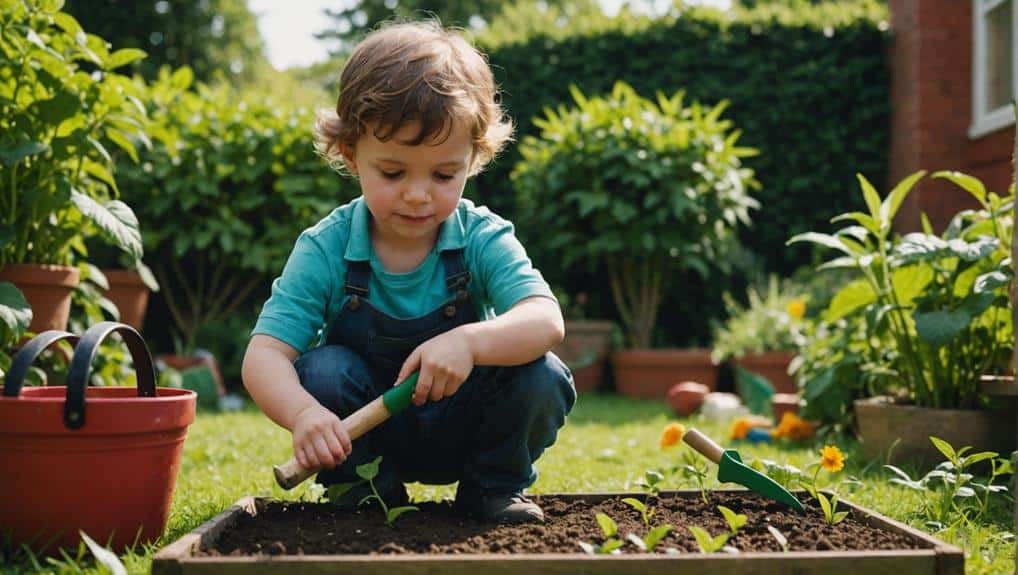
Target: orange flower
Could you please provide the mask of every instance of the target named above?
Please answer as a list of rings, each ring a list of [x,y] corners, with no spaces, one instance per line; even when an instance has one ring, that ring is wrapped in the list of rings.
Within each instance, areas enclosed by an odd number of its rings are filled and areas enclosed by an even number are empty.
[[[734,440],[744,440],[752,427],[751,423],[745,418],[739,418],[735,420],[730,433],[730,438]]]
[[[827,445],[822,448],[821,453],[821,464],[823,468],[830,472],[836,472],[842,470],[844,466],[844,456],[838,447]]]
[[[800,418],[792,412],[785,412],[782,417],[777,427],[772,433],[772,437],[800,441],[811,439],[815,431],[815,427],[813,423]]]
[[[685,428],[680,423],[669,423],[664,429],[661,435],[660,442],[661,449],[672,447],[678,444],[685,432]]]
[[[804,298],[799,298],[789,303],[787,307],[787,313],[792,317],[796,319],[802,319],[804,315],[805,311],[805,302]]]

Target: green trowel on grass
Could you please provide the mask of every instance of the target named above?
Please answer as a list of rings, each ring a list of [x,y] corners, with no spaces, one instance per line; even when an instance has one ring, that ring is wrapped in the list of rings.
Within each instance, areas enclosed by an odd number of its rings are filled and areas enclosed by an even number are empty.
[[[401,412],[409,406],[418,380],[419,372],[415,372],[405,380],[342,420],[352,441],[361,436],[393,416]],[[301,466],[295,457],[283,464],[274,466],[274,473],[277,483],[284,489],[292,489],[318,471],[317,469],[308,469]]]
[[[718,465],[718,471],[717,478],[719,482],[730,482],[737,483],[762,496],[785,504],[801,512],[805,511],[803,506],[793,494],[772,479],[744,464],[737,451],[729,449],[724,449],[706,436],[694,429],[689,429],[683,436],[683,441],[710,460]]]

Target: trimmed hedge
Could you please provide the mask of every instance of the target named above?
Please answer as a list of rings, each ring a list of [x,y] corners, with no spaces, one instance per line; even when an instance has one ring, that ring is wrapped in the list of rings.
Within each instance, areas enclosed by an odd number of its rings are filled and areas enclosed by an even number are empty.
[[[546,108],[569,102],[570,83],[588,95],[608,94],[616,80],[626,81],[644,96],[685,90],[688,99],[710,104],[726,99],[732,102],[727,116],[744,131],[740,143],[761,150],[761,155],[746,161],[764,187],[754,194],[763,207],[753,215],[754,226],[741,235],[746,245],[761,257],[767,270],[785,274],[810,261],[810,251],[802,247],[785,248],[785,241],[794,234],[810,230],[830,230],[830,216],[862,207],[854,191],[857,171],[876,183],[885,181],[888,143],[889,72],[885,62],[887,8],[873,2],[857,0],[806,7],[765,6],[751,10],[689,9],[655,21],[622,15],[614,20],[614,27],[574,25],[580,31],[571,36],[568,29],[549,28],[522,42],[482,36],[478,41],[493,65],[509,113],[518,124],[517,140],[539,133],[531,121]],[[519,155],[513,146],[479,178],[470,193],[511,220],[518,212],[509,174]],[[554,270],[557,254],[531,254],[542,269]],[[522,239],[542,232],[516,220]]]

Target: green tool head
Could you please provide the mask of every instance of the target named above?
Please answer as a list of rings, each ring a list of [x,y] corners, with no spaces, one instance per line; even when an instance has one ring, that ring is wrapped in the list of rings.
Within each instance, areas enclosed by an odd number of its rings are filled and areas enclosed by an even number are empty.
[[[790,506],[800,512],[805,512],[804,507],[795,496],[775,481],[763,474],[747,466],[743,463],[739,454],[734,450],[725,450],[722,455],[717,476],[719,482],[733,482],[744,486],[755,493]]]
[[[385,392],[382,397],[384,406],[389,412],[391,417],[399,413],[409,406],[418,380],[419,372],[414,372],[401,383]]]

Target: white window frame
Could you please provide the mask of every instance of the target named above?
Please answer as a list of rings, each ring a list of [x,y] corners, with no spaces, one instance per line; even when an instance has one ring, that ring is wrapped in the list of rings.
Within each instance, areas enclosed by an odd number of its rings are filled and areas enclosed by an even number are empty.
[[[994,110],[984,109],[986,80],[985,67],[987,40],[985,26],[985,14],[1005,2],[1012,2],[1013,29],[1018,31],[1018,0],[972,0],[973,16],[972,105],[972,121],[968,130],[969,139],[975,139],[1015,123],[1016,119],[1014,108],[1010,103]],[[1013,92],[1018,97],[1018,33],[1013,36],[1011,65],[1014,69],[1012,74]]]

